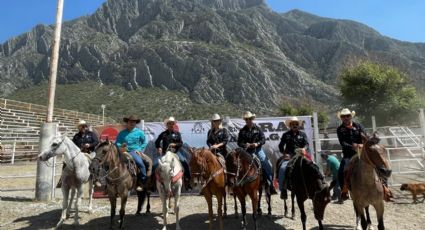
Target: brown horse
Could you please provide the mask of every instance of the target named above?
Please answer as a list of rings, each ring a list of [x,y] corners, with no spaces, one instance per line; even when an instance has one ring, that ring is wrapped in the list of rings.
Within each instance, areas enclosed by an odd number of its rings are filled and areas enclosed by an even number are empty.
[[[242,215],[242,228],[246,229],[247,225],[246,218],[246,203],[245,198],[248,194],[252,202],[253,214],[254,225],[254,229],[258,229],[257,222],[257,218],[259,203],[259,198],[258,193],[261,186],[261,164],[258,158],[255,158],[241,148],[239,148],[234,151],[228,154],[226,158],[226,164],[229,184],[233,186],[233,191],[236,195],[241,203]]]
[[[117,197],[119,196],[121,199],[120,218],[120,229],[122,229],[124,224],[125,209],[129,192],[133,187],[136,183],[136,179],[132,177],[132,175],[128,169],[126,155],[125,157],[111,141],[107,141],[100,144],[96,149],[96,156],[91,165],[90,168],[94,175],[99,176],[98,172],[99,172],[102,167],[106,172],[107,191],[111,206],[110,215],[110,229],[114,228],[113,227],[113,221],[115,216],[116,210]]]
[[[289,182],[289,189],[295,194],[298,206],[300,210],[303,229],[306,230],[306,221],[307,217],[305,213],[304,204],[305,200],[312,199],[315,218],[318,219],[319,229],[323,230],[322,220],[323,220],[325,208],[330,201],[330,191],[335,185],[336,181],[333,181],[329,187],[324,180],[323,176],[321,174],[317,169],[313,162],[304,157],[303,149],[295,149],[296,155],[292,158],[288,164],[285,178],[288,178]]]
[[[199,149],[190,149],[191,156],[190,166],[192,174],[199,174],[205,182],[201,190],[208,204],[209,222],[209,230],[212,230],[212,220],[213,216],[212,201],[212,197],[216,196],[218,204],[217,210],[220,230],[223,230],[223,211],[222,209],[224,200],[224,215],[228,214],[227,213],[226,200],[226,192],[225,188],[226,184],[225,177],[225,172],[224,168],[220,163],[218,159],[210,150],[203,148]]]
[[[362,137],[364,146],[363,147],[360,156],[356,155],[351,159],[349,167],[351,170],[349,182],[350,191],[356,215],[356,221],[357,229],[367,229],[371,223],[368,210],[369,205],[372,205],[375,209],[377,213],[378,225],[378,229],[381,230],[385,229],[383,220],[384,208],[384,203],[383,199],[384,195],[383,186],[380,177],[387,178],[391,175],[391,170],[388,163],[384,157],[386,152],[385,147],[379,144],[380,139],[375,132],[370,139],[363,135]],[[365,219],[364,211],[366,211],[366,217]],[[360,220],[361,222],[361,228],[360,225]]]

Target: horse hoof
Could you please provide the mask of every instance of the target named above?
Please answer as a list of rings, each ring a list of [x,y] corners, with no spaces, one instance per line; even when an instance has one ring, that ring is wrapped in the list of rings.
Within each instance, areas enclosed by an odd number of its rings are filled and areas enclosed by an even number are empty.
[[[56,228],[56,229],[61,227],[64,221],[64,219],[62,219],[57,223]]]
[[[146,214],[150,214],[151,213],[149,209],[148,211],[147,209]]]
[[[374,229],[371,223],[368,227],[368,230],[374,230]]]
[[[134,214],[140,216],[141,215],[140,211],[138,211]]]

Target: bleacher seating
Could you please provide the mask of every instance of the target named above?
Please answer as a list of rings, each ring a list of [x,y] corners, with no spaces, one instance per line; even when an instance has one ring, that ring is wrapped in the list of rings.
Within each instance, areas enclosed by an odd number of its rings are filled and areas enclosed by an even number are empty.
[[[35,160],[38,153],[38,146],[40,130],[41,125],[45,120],[47,108],[44,106],[0,98],[0,143],[1,147],[0,152],[0,163],[9,163],[19,161],[28,161]],[[67,133],[70,137],[77,132],[76,124],[81,120],[85,120],[90,124],[94,126],[101,125],[103,121],[102,116],[75,111],[60,109],[55,109],[54,112],[53,121],[59,123],[59,132],[63,133]],[[105,123],[109,124],[116,122],[112,119],[105,116]]]

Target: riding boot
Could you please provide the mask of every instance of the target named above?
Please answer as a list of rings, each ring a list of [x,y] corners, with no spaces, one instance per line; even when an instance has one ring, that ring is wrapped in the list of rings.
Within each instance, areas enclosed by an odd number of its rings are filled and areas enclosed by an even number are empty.
[[[283,190],[282,192],[281,190],[280,199],[286,200],[288,198],[287,191],[288,190]]]

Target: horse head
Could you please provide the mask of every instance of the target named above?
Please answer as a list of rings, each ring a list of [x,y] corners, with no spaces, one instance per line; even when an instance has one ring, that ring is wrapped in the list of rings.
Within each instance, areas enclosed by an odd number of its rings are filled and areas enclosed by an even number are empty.
[[[206,160],[203,153],[206,151],[205,148],[195,149],[197,148],[191,148],[190,147],[189,152],[191,155],[191,159],[189,163],[192,174],[202,174],[202,173],[205,169],[206,166],[205,165]]]
[[[42,161],[46,161],[52,157],[54,157],[58,155],[64,154],[66,150],[67,150],[65,145],[61,144],[65,141],[66,136],[64,135],[58,135],[51,140],[51,143],[46,150],[45,150],[38,155],[38,159]]]
[[[94,175],[98,175],[99,173],[100,168],[104,163],[108,163],[108,159],[106,159],[108,154],[113,154],[113,150],[114,146],[112,142],[108,140],[105,141],[100,143],[95,149],[95,157],[93,158],[89,167],[90,172]]]
[[[168,193],[168,196],[171,196],[172,192],[172,185],[173,179],[181,170],[177,157],[172,152],[168,152],[158,161],[158,165],[156,173],[157,173],[157,179],[160,184],[163,188],[164,192]]]
[[[318,220],[323,220],[326,207],[330,202],[331,200],[330,192],[332,189],[336,184],[336,180],[332,181],[329,187],[327,183],[319,183],[320,185],[318,191],[315,192],[313,199],[313,206],[315,218]]]
[[[391,170],[388,162],[385,158],[386,150],[384,146],[379,144],[380,140],[380,139],[377,132],[374,132],[372,136],[370,138],[362,134],[362,138],[364,146],[362,150],[361,159],[365,160],[366,162],[376,169],[377,173],[386,178],[390,177],[391,175],[392,170]]]
[[[227,154],[225,162],[226,166],[227,174],[227,179],[230,185],[234,185],[236,180],[236,177],[238,173],[239,168],[238,164],[239,152],[237,151],[238,149],[232,151]]]

